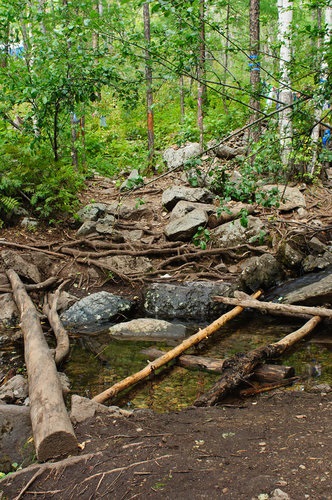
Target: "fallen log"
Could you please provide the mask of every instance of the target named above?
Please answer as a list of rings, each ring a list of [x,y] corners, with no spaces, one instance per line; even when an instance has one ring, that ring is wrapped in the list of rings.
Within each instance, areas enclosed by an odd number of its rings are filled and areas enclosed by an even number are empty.
[[[221,316],[210,325],[184,340],[183,342],[154,361],[149,363],[145,368],[115,384],[101,393],[95,396],[92,400],[97,402],[102,403],[114,397],[123,390],[128,388],[152,374],[156,370],[175,358],[181,355],[184,351],[203,340],[207,338],[221,328],[226,322],[235,317],[243,311],[242,307],[238,306]],[[251,297],[256,298],[260,296],[262,292],[258,291]]]
[[[236,388],[242,382],[249,378],[257,365],[268,359],[279,357],[284,351],[310,333],[321,320],[320,316],[314,316],[299,329],[275,343],[256,349],[245,354],[239,353],[225,361],[222,376],[217,382],[209,391],[198,398],[194,403],[195,406],[211,406],[216,404],[224,397]]]
[[[30,414],[35,447],[38,460],[43,461],[76,453],[78,449],[78,444],[65,405],[62,394],[62,389],[52,354],[46,342],[37,311],[28,295],[22,282],[13,269],[7,271],[7,275],[11,283],[14,297],[21,315],[21,327],[24,337],[25,360],[28,376],[30,407]]]
[[[61,289],[68,282],[66,281],[59,286],[53,295],[49,294],[47,296],[43,306],[43,313],[47,316],[48,320],[56,338],[57,343],[54,354],[54,359],[57,366],[68,356],[70,348],[69,336],[61,321],[57,311],[57,305]]]
[[[288,314],[290,313],[294,315],[318,316],[323,317],[332,318],[332,309],[329,309],[321,307],[314,307],[294,305],[282,304],[269,302],[265,302],[249,299],[243,299],[215,296],[214,300],[225,304],[232,305],[240,305],[244,307],[254,308],[265,311],[271,311],[277,313],[284,314]]]
[[[225,360],[193,355],[182,355],[176,359],[176,363],[180,366],[188,369],[197,370],[204,370],[215,373],[222,373]],[[270,383],[279,381],[293,376],[295,372],[293,367],[279,365],[265,364],[261,364],[254,369],[253,378],[258,381],[264,383]],[[141,352],[148,357],[149,360],[153,360],[163,355],[165,352],[156,348],[151,347],[143,350]]]

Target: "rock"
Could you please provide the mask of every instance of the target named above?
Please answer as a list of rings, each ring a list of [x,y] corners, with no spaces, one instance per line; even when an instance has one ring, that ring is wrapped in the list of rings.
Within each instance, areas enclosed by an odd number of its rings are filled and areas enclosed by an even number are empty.
[[[223,304],[213,301],[213,296],[218,295],[231,296],[234,290],[234,286],[227,283],[193,282],[180,285],[157,283],[150,285],[146,293],[144,307],[147,315],[154,317],[165,319],[181,319],[198,323],[215,318],[222,314],[226,309]]]
[[[211,239],[213,247],[220,247],[224,248],[236,246],[247,243],[254,244],[255,242],[259,243],[260,237],[264,237],[264,223],[258,218],[249,215],[247,227],[244,227],[241,223],[239,219],[226,223],[216,228],[211,231]]]
[[[278,253],[278,257],[281,262],[287,267],[292,268],[297,268],[301,265],[304,258],[304,255],[298,250],[293,247],[288,243],[286,242],[281,242],[283,243],[279,246]]]
[[[163,159],[166,164],[168,169],[176,168],[181,166],[190,158],[200,155],[200,147],[199,143],[190,143],[185,146],[180,148],[172,147],[165,150],[163,154]]]
[[[139,229],[135,230],[122,230],[122,236],[123,236],[125,241],[141,241],[144,236],[144,231]]]
[[[115,202],[107,205],[106,209],[106,213],[113,215],[122,219],[135,221],[140,220],[145,217],[152,217],[153,213],[152,209],[145,203],[140,204],[137,200],[129,199],[125,199],[120,202],[122,203]]]
[[[0,471],[7,473],[12,471],[12,464],[17,463],[25,467],[31,464],[35,459],[35,454],[32,440],[30,440],[32,433],[29,408],[25,406],[11,405],[1,405],[0,418]]]
[[[269,497],[270,499],[271,500],[290,500],[290,496],[286,493],[280,489],[276,489],[271,492]]]
[[[104,414],[113,415],[117,418],[121,418],[130,416],[132,412],[125,410],[121,409],[116,406],[106,406],[93,401],[87,398],[82,397],[77,395],[73,395],[71,399],[71,407],[70,418],[73,424],[75,425],[88,419],[95,417],[96,414]]]
[[[103,217],[106,211],[106,204],[102,203],[94,203],[87,205],[77,212],[77,215],[80,221],[84,223],[84,222],[89,221],[97,221],[97,219]]]
[[[247,148],[243,147],[231,147],[224,144],[222,144],[214,148],[214,151],[217,157],[225,159],[231,159],[236,157],[237,156],[246,154]]]
[[[0,327],[8,327],[15,326],[18,322],[20,315],[11,293],[0,294]]]
[[[310,272],[324,269],[328,267],[328,266],[332,264],[332,253],[328,251],[322,255],[316,256],[312,255],[308,255],[303,261],[302,263],[302,267],[304,272]]]
[[[108,214],[103,218],[98,219],[98,220],[95,227],[96,231],[101,234],[111,234],[114,232],[115,218],[113,215]]]
[[[134,169],[127,178],[122,184],[120,187],[120,191],[133,189],[133,188],[141,186],[144,184],[143,178],[142,177],[137,169]]]
[[[105,270],[108,266],[116,269],[119,273],[126,274],[129,272],[147,272],[152,270],[152,263],[148,258],[139,256],[140,257],[136,257],[128,255],[120,255],[116,256],[112,256],[99,259],[98,260],[101,266],[105,263]]]
[[[320,383],[322,384],[317,384],[309,388],[309,392],[318,393],[324,393],[326,394],[332,391],[332,387],[327,383]]]
[[[195,234],[200,226],[205,226],[208,220],[208,217],[206,211],[199,209],[195,209],[186,215],[171,221],[164,229],[164,233],[167,238],[172,241],[187,241],[191,239]]]
[[[6,269],[13,269],[20,277],[28,279],[31,282],[38,283],[42,281],[40,273],[38,269],[34,264],[30,263],[25,260],[17,253],[11,250],[3,250],[1,253],[1,257]]]
[[[327,251],[327,246],[323,243],[316,237],[312,237],[308,243],[309,248],[314,252],[318,254],[326,253],[324,252]]]
[[[174,186],[167,189],[163,192],[162,199],[162,203],[168,211],[172,210],[179,201],[184,200],[191,202],[210,203],[214,198],[212,193],[208,189],[204,188],[194,188],[179,186]]]
[[[84,222],[78,230],[76,234],[80,237],[85,236],[92,233],[96,232],[96,222],[88,220]]]
[[[281,299],[283,303],[319,306],[325,303],[328,304],[332,304],[332,266],[330,266],[322,271],[316,273],[312,273],[290,281],[278,287],[266,296],[266,300]]]
[[[172,221],[176,219],[180,218],[197,209],[204,211],[209,215],[210,215],[216,212],[216,208],[214,205],[195,202],[189,202],[184,200],[180,200],[173,209],[171,213],[170,220]]]
[[[103,291],[87,296],[77,302],[60,316],[63,323],[66,328],[84,332],[85,331],[95,331],[104,327],[110,322],[115,320],[118,316],[125,317],[125,313],[129,313],[133,306],[133,302],[128,299]]]
[[[154,340],[181,339],[185,337],[186,332],[186,328],[184,325],[177,323],[171,323],[163,320],[148,318],[139,318],[128,322],[120,323],[109,328],[109,332],[112,337],[122,339],[149,340]]]
[[[305,197],[297,187],[290,187],[282,185],[267,185],[260,186],[263,191],[268,192],[272,190],[277,190],[280,197],[283,197],[278,208],[281,211],[289,211],[300,207],[305,208],[306,204]]]
[[[39,223],[37,219],[28,217],[24,217],[21,222],[21,226],[29,229],[33,229],[37,227]]]
[[[271,254],[264,254],[258,257],[253,257],[247,260],[244,269],[240,275],[240,279],[244,286],[254,292],[255,291],[261,288],[266,289],[270,288],[281,282],[283,274],[280,264]]]
[[[7,403],[14,403],[18,400],[24,401],[26,397],[28,397],[28,380],[21,375],[16,375],[11,378],[4,384],[0,388],[0,399]]]

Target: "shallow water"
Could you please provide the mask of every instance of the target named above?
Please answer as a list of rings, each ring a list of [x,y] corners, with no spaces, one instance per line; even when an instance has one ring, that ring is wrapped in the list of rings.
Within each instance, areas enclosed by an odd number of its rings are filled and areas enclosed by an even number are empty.
[[[147,362],[146,356],[141,353],[142,349],[152,346],[167,350],[172,347],[164,343],[129,341],[110,339],[108,335],[100,334],[100,346],[94,342],[93,349],[96,354],[92,354],[87,340],[82,337],[73,343],[70,358],[63,369],[71,380],[72,391],[86,397],[92,397],[124,378],[144,368]],[[174,365],[159,370],[147,380],[143,381],[111,403],[127,408],[148,408],[158,412],[176,410],[192,405],[195,399],[204,392],[218,379],[219,375],[198,371],[190,371]],[[297,329],[303,324],[303,320],[288,320],[248,314],[231,321],[209,339],[200,344],[187,353],[196,354],[223,359],[238,352],[245,352],[255,348],[278,340]],[[302,341],[275,363],[295,367],[296,376],[301,376],[301,388],[305,389],[314,384],[326,382],[332,385],[332,324],[324,326],[319,325],[310,337]],[[197,326],[189,325],[188,335],[197,331]]]

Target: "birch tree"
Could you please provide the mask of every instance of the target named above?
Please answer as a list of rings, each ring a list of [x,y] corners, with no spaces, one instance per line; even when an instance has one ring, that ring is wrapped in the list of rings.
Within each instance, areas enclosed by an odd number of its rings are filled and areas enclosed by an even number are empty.
[[[288,106],[292,104],[293,100],[293,94],[291,88],[290,73],[291,51],[292,22],[293,18],[293,4],[292,0],[278,0],[278,38],[280,45],[280,85],[279,100],[282,106]],[[290,157],[293,131],[292,122],[292,109],[289,107],[280,111],[279,118],[279,126],[281,153],[281,158],[284,169],[288,166]]]

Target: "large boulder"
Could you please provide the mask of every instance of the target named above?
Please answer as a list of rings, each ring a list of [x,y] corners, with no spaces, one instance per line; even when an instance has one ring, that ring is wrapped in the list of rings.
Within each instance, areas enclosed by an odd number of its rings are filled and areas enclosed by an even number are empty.
[[[162,203],[168,211],[172,210],[179,201],[184,200],[191,202],[209,203],[213,201],[213,195],[208,189],[204,188],[195,188],[180,186],[174,186],[167,189],[163,192],[162,199]]]
[[[264,223],[258,218],[248,215],[247,223],[244,227],[239,219],[226,223],[214,229],[211,233],[211,239],[213,246],[225,248],[237,246],[248,243],[250,244],[259,243],[261,238],[264,237]]]
[[[172,147],[164,151],[163,155],[163,159],[167,165],[168,169],[176,168],[181,166],[190,158],[200,155],[200,147],[199,143],[190,143],[185,146],[180,148]]]
[[[190,282],[180,285],[157,283],[151,284],[146,293],[144,306],[147,315],[154,317],[165,319],[178,319],[192,321],[199,323],[216,318],[225,311],[225,306],[213,300],[214,296],[218,295],[231,296],[234,290],[235,286],[227,283],[197,282]]]
[[[282,281],[283,273],[280,263],[270,254],[264,254],[262,255],[253,257],[247,260],[240,276],[241,281],[244,286],[252,291],[258,290],[259,288],[268,289]]]
[[[66,328],[76,331],[97,331],[107,327],[109,323],[114,321],[119,317],[123,317],[130,312],[134,305],[133,301],[104,291],[102,291],[85,297],[74,304],[68,310],[61,314],[61,320]]]
[[[277,191],[280,197],[282,197],[280,204],[278,208],[281,211],[289,211],[298,208],[305,208],[306,204],[305,197],[297,187],[290,187],[282,185],[272,185],[265,184],[267,185],[261,186],[261,190],[268,192],[273,191]]]
[[[181,217],[171,221],[164,229],[164,233],[167,238],[172,241],[187,241],[191,239],[195,234],[200,226],[205,226],[208,221],[208,216],[205,210],[199,209],[194,209],[194,210]]]
[[[28,281],[34,283],[38,283],[42,281],[40,273],[36,265],[33,264],[22,258],[17,252],[10,250],[4,250],[1,252],[2,268],[5,269],[12,269],[22,278],[24,278]]]
[[[18,400],[22,402],[28,397],[28,383],[27,379],[22,376],[18,374],[9,379],[7,382],[0,387],[0,400],[1,400],[7,403],[16,403]]]

